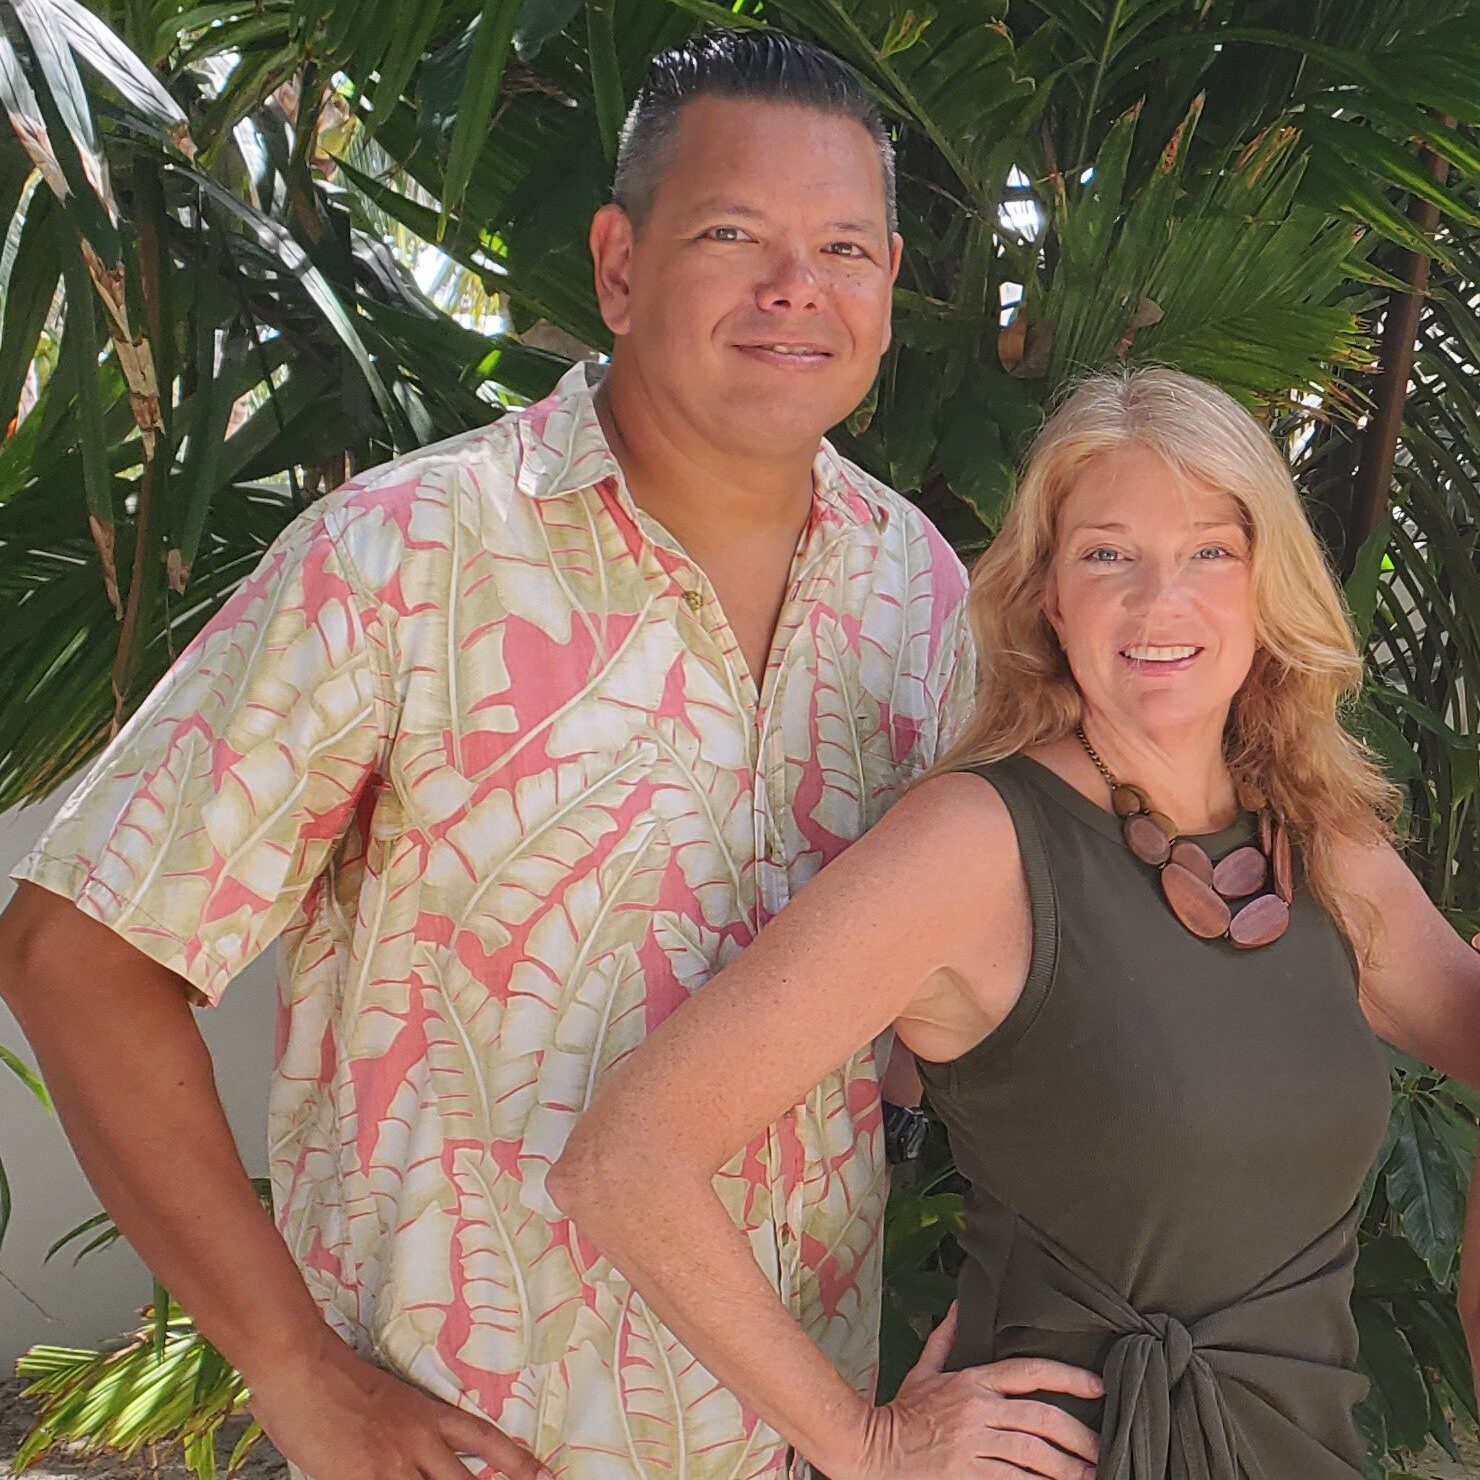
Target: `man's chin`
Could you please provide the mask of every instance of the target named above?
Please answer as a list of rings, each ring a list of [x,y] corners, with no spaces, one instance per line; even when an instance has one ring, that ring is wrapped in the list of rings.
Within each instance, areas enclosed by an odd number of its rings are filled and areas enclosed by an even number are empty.
[[[753,454],[805,447],[813,450],[824,435],[851,414],[863,397],[839,395],[834,387],[831,394],[821,394],[822,387],[804,387],[794,383],[777,387],[738,386],[722,397],[724,442]]]

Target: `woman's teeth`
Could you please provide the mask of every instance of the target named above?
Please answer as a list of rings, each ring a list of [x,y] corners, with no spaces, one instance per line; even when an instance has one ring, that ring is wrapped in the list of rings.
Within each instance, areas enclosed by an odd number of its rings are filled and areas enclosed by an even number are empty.
[[[1134,661],[1151,662],[1164,662],[1177,661],[1195,656],[1201,650],[1195,646],[1155,646],[1147,645],[1131,647],[1121,651],[1121,655]]]

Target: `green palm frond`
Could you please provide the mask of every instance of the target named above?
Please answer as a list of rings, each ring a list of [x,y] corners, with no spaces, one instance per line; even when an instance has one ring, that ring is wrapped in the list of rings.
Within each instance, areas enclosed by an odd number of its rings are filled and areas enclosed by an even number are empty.
[[[22,1395],[39,1406],[36,1423],[21,1443],[11,1463],[19,1473],[63,1444],[82,1457],[108,1453],[130,1457],[149,1445],[180,1443],[187,1465],[198,1480],[213,1480],[217,1473],[215,1440],[223,1425],[244,1408],[250,1397],[240,1377],[175,1305],[159,1306],[164,1318],[160,1342],[155,1307],[145,1308],[145,1322],[118,1351],[97,1351],[49,1346],[35,1346],[17,1362],[17,1375],[29,1380]],[[226,1470],[232,1473],[263,1435],[254,1421],[241,1434]]]
[[[223,1425],[242,1411],[250,1396],[240,1377],[156,1282],[153,1303],[142,1311],[142,1325],[115,1348],[99,1351],[49,1346],[32,1347],[17,1363],[17,1375],[30,1380],[23,1395],[38,1405],[37,1420],[14,1456],[13,1466],[18,1473],[61,1445],[84,1457],[105,1454],[131,1455],[156,1444],[180,1445],[187,1466],[198,1480],[215,1480],[217,1441]],[[120,1232],[106,1213],[98,1213],[63,1235],[46,1254],[48,1260],[69,1246],[79,1246],[73,1264],[117,1241]],[[234,1472],[263,1435],[253,1421],[241,1433],[227,1463],[227,1474]],[[271,1207],[268,1180],[255,1177],[251,1185],[265,1207]]]

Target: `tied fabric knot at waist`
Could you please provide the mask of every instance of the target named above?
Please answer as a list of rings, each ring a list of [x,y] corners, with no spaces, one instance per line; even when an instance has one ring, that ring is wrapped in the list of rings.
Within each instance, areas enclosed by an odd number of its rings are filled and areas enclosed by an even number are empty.
[[[1349,1367],[1300,1348],[1356,1350],[1349,1309],[1357,1214],[1357,1208],[1236,1302],[1189,1323],[1163,1312],[1143,1313],[1045,1234],[1019,1215],[997,1312],[997,1357],[1019,1350],[1046,1354],[1044,1333],[1064,1333],[1077,1348],[1087,1336],[1109,1341],[1102,1372],[1105,1394],[1099,1480],[1358,1480],[1362,1459],[1350,1409],[1367,1391],[1366,1379]]]
[[[1199,1480],[1239,1480],[1238,1446],[1213,1368],[1199,1351],[1193,1333],[1176,1318],[1161,1313],[1143,1317],[1124,1304],[1125,1323],[1141,1322],[1143,1328],[1124,1333],[1112,1346],[1103,1373],[1106,1392],[1103,1451],[1098,1471],[1099,1480],[1140,1480],[1169,1475],[1174,1430],[1184,1473]]]

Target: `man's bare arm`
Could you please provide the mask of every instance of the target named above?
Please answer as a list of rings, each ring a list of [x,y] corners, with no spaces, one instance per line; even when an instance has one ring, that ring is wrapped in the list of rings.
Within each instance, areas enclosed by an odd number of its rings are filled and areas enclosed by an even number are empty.
[[[490,1424],[420,1393],[358,1357],[326,1326],[287,1249],[253,1190],[220,1104],[209,1054],[190,1009],[187,984],[65,899],[24,882],[0,919],[0,993],[26,1034],[83,1171],[122,1233],[203,1333],[241,1373],[252,1392],[254,1413],[282,1452],[319,1480],[467,1480],[457,1453],[480,1455],[517,1480],[538,1474],[535,1462]]]

